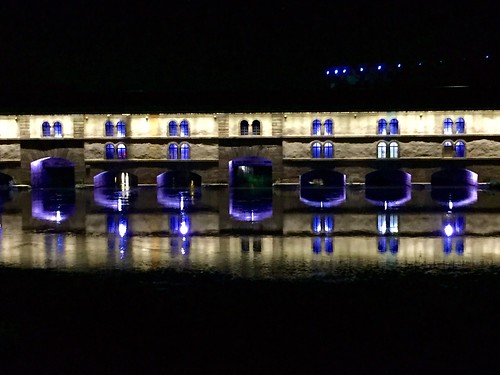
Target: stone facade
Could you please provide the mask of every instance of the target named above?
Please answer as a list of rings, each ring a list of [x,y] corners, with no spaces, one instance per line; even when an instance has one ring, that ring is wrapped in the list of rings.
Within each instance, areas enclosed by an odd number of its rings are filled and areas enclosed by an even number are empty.
[[[228,183],[228,161],[241,156],[258,156],[271,160],[273,167],[273,181],[296,183],[302,173],[319,168],[334,169],[347,175],[347,183],[362,183],[367,173],[380,168],[390,166],[401,169],[411,174],[413,182],[429,182],[431,174],[445,166],[458,166],[478,173],[480,183],[500,180],[500,110],[456,110],[450,111],[348,112],[200,113],[146,114],[96,114],[6,115],[0,116],[0,167],[2,172],[13,176],[17,184],[30,184],[30,163],[43,157],[60,157],[72,161],[75,166],[75,181],[80,184],[92,184],[94,175],[107,170],[119,170],[137,174],[140,184],[155,184],[157,175],[168,170],[187,170],[201,175],[203,183]],[[397,120],[398,128],[396,134],[378,134],[379,120]],[[115,149],[123,143],[127,153],[122,157],[106,158],[106,148],[110,143]],[[332,144],[332,156],[321,154],[313,159],[313,146],[319,144],[321,148]],[[380,155],[381,142],[394,145],[398,151],[393,155]],[[444,150],[447,144],[455,145],[464,143],[464,154],[460,155]],[[453,125],[449,134],[445,134],[444,119],[450,119]],[[317,119],[322,126],[317,134],[313,136],[313,123]],[[332,135],[324,128],[327,120],[333,122]],[[456,127],[459,119],[463,119],[464,129],[457,134]],[[113,130],[111,135],[106,134],[105,122],[112,124]],[[57,135],[53,126],[57,122],[62,124],[61,132]],[[115,128],[120,121],[124,127],[124,133],[119,133]],[[41,128],[44,122],[49,124],[48,135]],[[181,156],[182,145],[187,145],[188,153]],[[169,154],[171,147],[176,147],[176,158]],[[249,129],[241,135],[245,121]],[[189,125],[181,130],[182,123]]]

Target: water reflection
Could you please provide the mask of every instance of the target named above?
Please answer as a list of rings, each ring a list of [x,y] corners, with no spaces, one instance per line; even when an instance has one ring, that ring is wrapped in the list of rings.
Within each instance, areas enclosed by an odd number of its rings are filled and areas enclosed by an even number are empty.
[[[347,189],[347,198],[340,207],[304,207],[299,190],[269,190],[264,194],[233,194],[225,189],[205,191],[196,199],[204,209],[189,210],[192,202],[183,195],[177,195],[177,204],[151,188],[132,191],[73,190],[67,194],[38,191],[20,191],[11,202],[5,202],[1,220],[0,265],[25,267],[60,267],[66,269],[97,269],[115,268],[148,270],[162,268],[217,272],[245,277],[308,277],[312,275],[340,275],[368,268],[382,270],[386,267],[423,267],[432,268],[500,266],[500,201],[494,192],[475,190],[475,202],[473,207],[453,203],[453,207],[436,201],[430,189],[415,189],[404,206],[392,205],[402,199],[387,199],[374,210],[372,202],[367,201],[366,190]],[[69,217],[64,225],[54,224],[48,227],[41,227],[40,219],[60,224]],[[447,192],[446,199],[460,197]]]
[[[462,187],[438,188],[433,187],[431,191],[431,197],[441,205],[446,207],[451,210],[453,209],[470,205],[474,203],[478,200],[478,190],[477,186],[466,186]]]
[[[305,204],[312,207],[325,208],[334,207],[340,205],[345,202],[346,198],[346,187],[336,188],[317,188],[311,187],[309,188],[300,188],[300,200]]]
[[[380,207],[384,207],[385,209],[399,207],[403,205],[411,200],[411,187],[407,186],[400,186],[402,187],[379,188],[365,188],[365,196],[367,200],[372,204]]]
[[[74,189],[61,190],[45,189],[37,189],[32,192],[32,217],[41,220],[53,222],[58,224],[68,219],[75,211],[75,198],[76,194]]]
[[[201,189],[195,189],[181,190],[175,189],[159,188],[157,191],[157,199],[160,204],[165,207],[178,210],[184,210],[194,206],[201,196]]]

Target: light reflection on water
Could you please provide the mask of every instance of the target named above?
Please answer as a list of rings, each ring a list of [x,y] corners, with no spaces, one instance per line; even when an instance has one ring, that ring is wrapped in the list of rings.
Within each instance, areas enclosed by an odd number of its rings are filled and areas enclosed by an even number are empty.
[[[374,203],[361,188],[347,189],[345,202],[331,207],[305,204],[296,189],[268,191],[255,209],[252,205],[258,195],[243,199],[238,193],[239,202],[232,201],[235,195],[224,189],[205,189],[196,193],[166,192],[143,188],[124,193],[83,190],[62,193],[18,191],[2,204],[1,222],[0,265],[27,268],[51,268],[83,270],[106,269],[131,269],[150,270],[164,268],[221,273],[250,278],[289,278],[319,276],[335,276],[351,270],[421,267],[426,269],[469,268],[500,266],[500,204],[496,193],[476,190],[466,206],[452,207],[441,202],[426,188],[413,188],[410,199],[402,199],[400,205]]]

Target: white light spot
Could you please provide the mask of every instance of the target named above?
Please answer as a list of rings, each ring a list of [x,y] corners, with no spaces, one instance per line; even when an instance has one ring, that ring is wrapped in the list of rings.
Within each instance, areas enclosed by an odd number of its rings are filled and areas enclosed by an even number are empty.
[[[444,229],[444,232],[447,237],[451,237],[449,236],[453,235],[454,230],[452,226],[449,224],[447,224]]]

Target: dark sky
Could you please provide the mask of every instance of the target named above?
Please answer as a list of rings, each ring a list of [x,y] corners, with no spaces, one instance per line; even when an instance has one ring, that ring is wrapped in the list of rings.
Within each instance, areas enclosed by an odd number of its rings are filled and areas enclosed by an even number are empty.
[[[318,1],[314,0],[262,1],[230,1],[204,0],[180,1],[167,6],[170,1],[73,1],[27,2],[4,0],[0,6],[0,38],[2,91],[20,87],[32,90],[200,90],[294,89],[318,87],[324,84],[323,72],[330,64],[381,61],[385,60],[477,56],[488,53],[495,57],[499,51],[500,39],[499,6],[493,1],[466,4],[432,1]]]

